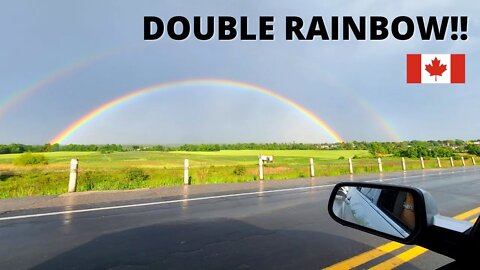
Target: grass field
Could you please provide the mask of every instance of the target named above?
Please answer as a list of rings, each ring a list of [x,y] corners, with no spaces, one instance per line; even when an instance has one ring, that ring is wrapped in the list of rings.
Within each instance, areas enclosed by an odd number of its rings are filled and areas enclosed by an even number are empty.
[[[67,190],[70,160],[77,157],[80,161],[79,172],[78,191],[99,190],[116,190],[140,188],[147,188],[177,185],[183,185],[183,165],[186,158],[190,160],[190,175],[192,184],[232,183],[258,180],[258,162],[257,155],[274,155],[274,162],[265,165],[264,170],[265,179],[268,180],[309,177],[309,158],[315,158],[315,176],[341,175],[349,173],[348,158],[355,157],[353,161],[355,174],[378,172],[378,163],[366,150],[227,150],[215,152],[118,152],[107,154],[103,154],[99,152],[58,152],[44,153],[48,160],[49,165],[19,166],[13,165],[13,161],[19,154],[0,155],[0,198],[5,198],[36,195],[49,195],[65,193]],[[385,172],[401,170],[400,158],[383,158],[383,168]],[[421,169],[419,160],[407,160],[407,169]],[[434,159],[424,161],[426,168],[436,168],[438,162]],[[442,162],[443,167],[450,167],[449,161],[445,158]],[[461,160],[455,160],[456,166],[461,166]]]

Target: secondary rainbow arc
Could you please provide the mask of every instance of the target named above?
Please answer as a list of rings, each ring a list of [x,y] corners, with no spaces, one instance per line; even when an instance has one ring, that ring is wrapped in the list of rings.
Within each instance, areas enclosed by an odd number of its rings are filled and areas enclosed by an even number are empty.
[[[10,95],[0,100],[0,119],[9,111],[23,101],[34,94],[63,79],[79,72],[103,60],[119,54],[130,49],[131,46],[127,47],[122,47],[105,50],[66,64],[58,69],[53,70],[40,79],[24,87],[12,92]]]

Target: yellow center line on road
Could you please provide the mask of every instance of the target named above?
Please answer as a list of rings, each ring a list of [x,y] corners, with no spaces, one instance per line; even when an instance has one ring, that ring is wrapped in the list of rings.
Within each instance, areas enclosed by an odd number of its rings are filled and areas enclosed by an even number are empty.
[[[393,269],[419,256],[428,251],[428,249],[418,246],[414,246],[416,247],[411,248],[406,251],[399,254],[394,257],[374,266],[368,269],[372,270],[391,269]]]
[[[328,270],[351,269],[355,267],[359,266],[379,257],[405,246],[406,245],[393,241],[348,259],[335,264],[324,269]],[[416,257],[424,253],[429,250],[422,247],[416,246],[386,261],[375,266],[370,269],[391,269],[411,260]],[[460,214],[453,217],[455,219],[459,219],[464,220],[472,216],[480,214],[480,207],[475,208]],[[470,220],[472,223],[477,218]]]
[[[454,217],[455,219],[464,220],[465,220],[470,217],[476,215],[480,213],[480,207],[477,207],[477,208],[470,210],[466,212],[460,214]]]
[[[429,250],[420,246],[416,246],[409,249],[385,261],[368,269],[372,270],[393,269],[423,254]],[[463,220],[474,215],[480,214],[480,206],[478,208],[471,210],[453,217],[455,219]],[[470,222],[474,222],[478,219],[476,218],[470,220]]]
[[[397,242],[390,242],[386,244],[366,252],[358,255],[346,260],[333,265],[323,269],[327,270],[346,269],[350,269],[363,264],[374,259],[384,255],[388,253],[398,249],[405,245]]]

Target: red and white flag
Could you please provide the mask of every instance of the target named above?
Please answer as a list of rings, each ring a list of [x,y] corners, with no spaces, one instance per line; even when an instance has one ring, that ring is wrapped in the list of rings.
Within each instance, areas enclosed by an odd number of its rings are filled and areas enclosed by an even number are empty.
[[[407,83],[465,83],[465,54],[407,54]]]

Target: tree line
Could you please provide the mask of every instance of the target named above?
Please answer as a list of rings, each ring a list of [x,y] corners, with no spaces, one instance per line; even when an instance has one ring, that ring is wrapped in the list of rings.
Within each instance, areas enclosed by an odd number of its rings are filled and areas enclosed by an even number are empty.
[[[27,152],[52,152],[67,151],[84,152],[91,151],[112,152],[125,151],[129,149],[119,144],[94,145],[92,144],[88,145],[74,144],[64,145],[54,144],[34,145],[30,145],[13,143],[6,145],[0,145],[0,154],[22,153]]]
[[[66,145],[52,144],[36,145],[16,144],[0,145],[0,154],[20,153],[29,152],[47,152],[70,151],[97,151],[105,153],[128,151],[207,151],[234,150],[367,150],[374,156],[394,156],[414,158],[425,157],[448,157],[463,153],[480,156],[480,141],[447,140],[427,141],[416,141],[390,142],[358,142],[358,141],[339,143],[324,143],[320,144],[298,143],[246,143],[224,144],[185,144],[176,146],[168,145],[128,145],[114,144],[96,145],[70,144]]]

